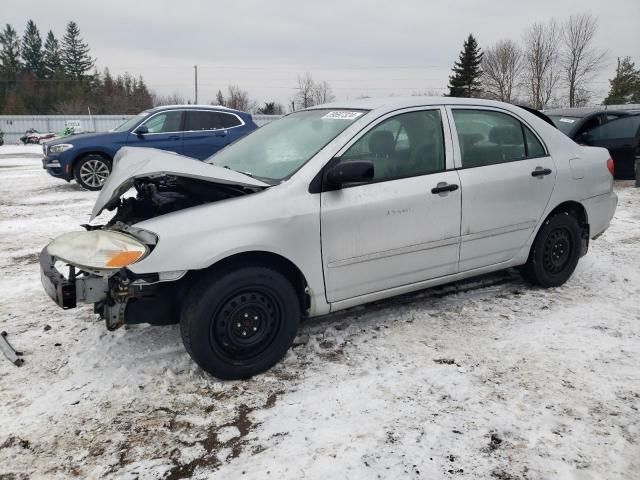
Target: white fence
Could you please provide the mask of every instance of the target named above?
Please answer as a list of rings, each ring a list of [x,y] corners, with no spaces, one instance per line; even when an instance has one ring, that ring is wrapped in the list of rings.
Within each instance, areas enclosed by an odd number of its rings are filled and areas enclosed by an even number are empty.
[[[4,138],[5,144],[14,144],[19,142],[19,138],[24,135],[27,129],[33,128],[40,132],[55,132],[60,133],[70,124],[79,125],[80,131],[85,132],[106,132],[115,128],[134,115],[95,115],[91,116],[87,115],[0,115],[0,128],[4,133]],[[282,117],[277,115],[261,115],[257,114],[252,116],[254,121],[258,126],[264,125],[276,119]]]

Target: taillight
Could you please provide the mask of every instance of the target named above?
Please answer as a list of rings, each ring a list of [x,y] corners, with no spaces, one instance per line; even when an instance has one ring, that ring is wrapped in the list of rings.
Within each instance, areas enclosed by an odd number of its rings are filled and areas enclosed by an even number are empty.
[[[612,176],[614,175],[614,162],[612,158],[609,158],[607,161],[607,167],[609,171]]]

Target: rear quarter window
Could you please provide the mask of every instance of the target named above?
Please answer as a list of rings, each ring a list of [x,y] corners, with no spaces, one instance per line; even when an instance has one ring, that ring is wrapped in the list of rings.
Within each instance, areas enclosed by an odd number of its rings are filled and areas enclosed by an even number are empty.
[[[217,113],[220,120],[220,124],[221,124],[223,128],[230,128],[242,125],[242,122],[236,115],[223,113]]]

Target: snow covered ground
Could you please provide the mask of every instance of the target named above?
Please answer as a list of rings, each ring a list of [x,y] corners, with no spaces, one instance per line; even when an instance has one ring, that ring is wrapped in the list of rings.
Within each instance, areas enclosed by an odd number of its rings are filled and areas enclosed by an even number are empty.
[[[47,176],[31,149],[0,149],[0,330],[6,330],[13,345],[24,352],[25,364],[18,369],[0,356],[0,479],[122,478],[323,479],[420,478],[569,479],[580,480],[640,478],[640,191],[627,182],[616,184],[620,202],[612,227],[595,242],[570,281],[559,289],[543,290],[526,285],[515,272],[507,272],[378,303],[306,323],[284,361],[269,372],[247,381],[221,382],[197,369],[182,347],[177,326],[162,327],[134,326],[109,333],[88,307],[63,312],[41,291],[37,255],[50,238],[86,222],[97,194]]]

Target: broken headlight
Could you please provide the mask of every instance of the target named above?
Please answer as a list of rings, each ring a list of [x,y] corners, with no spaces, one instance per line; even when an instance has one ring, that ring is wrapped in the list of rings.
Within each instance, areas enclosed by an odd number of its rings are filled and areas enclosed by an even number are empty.
[[[118,269],[136,262],[140,260],[148,254],[149,250],[145,245],[133,237],[118,232],[106,230],[94,230],[82,232],[72,232],[61,235],[51,242],[47,248],[49,254],[59,259],[74,265],[97,269]]]

